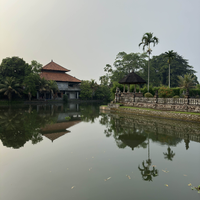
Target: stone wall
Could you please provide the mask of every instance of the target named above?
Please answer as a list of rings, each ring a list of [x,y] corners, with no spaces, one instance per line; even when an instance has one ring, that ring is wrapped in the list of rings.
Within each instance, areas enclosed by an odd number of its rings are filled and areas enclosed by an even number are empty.
[[[134,93],[124,93],[120,94],[116,94],[116,99],[117,101],[125,106],[138,107],[147,108],[151,108],[161,110],[179,111],[186,112],[193,112],[200,113],[200,99],[190,98],[160,98],[156,97],[154,98],[136,97]]]
[[[116,108],[111,108],[107,106],[101,106],[100,108],[102,112],[103,110],[118,113],[123,113],[135,115],[141,115],[153,117],[169,119],[183,120],[186,121],[200,122],[200,114],[189,114],[179,113],[168,111],[150,110],[141,109],[135,108],[126,108],[122,107]],[[153,104],[148,104],[151,105]]]

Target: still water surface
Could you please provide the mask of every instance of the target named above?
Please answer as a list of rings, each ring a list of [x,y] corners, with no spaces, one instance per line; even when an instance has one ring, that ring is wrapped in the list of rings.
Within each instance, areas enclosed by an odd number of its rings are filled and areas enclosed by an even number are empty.
[[[200,194],[196,191],[192,190],[188,184],[195,186],[200,185],[200,134],[200,124],[196,123],[190,123],[137,116],[107,113],[100,113],[98,104],[70,104],[66,105],[59,104],[55,105],[35,105],[19,107],[0,107],[0,169],[1,173],[0,180],[0,200],[72,200],[104,200],[108,199],[119,200],[123,199],[126,200],[132,199],[139,200],[147,199],[162,200],[169,200],[179,199],[183,200],[194,199],[192,200],[200,199]],[[66,120],[67,115],[71,118]]]

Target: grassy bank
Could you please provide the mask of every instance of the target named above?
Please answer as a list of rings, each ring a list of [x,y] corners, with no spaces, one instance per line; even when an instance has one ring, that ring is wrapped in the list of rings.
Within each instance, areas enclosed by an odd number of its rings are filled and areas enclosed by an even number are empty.
[[[176,113],[183,114],[189,114],[192,115],[190,114],[195,115],[200,115],[200,113],[185,112],[177,111],[168,111],[164,110],[164,111],[163,110],[159,110],[150,108],[144,108],[134,107],[122,106],[118,109],[122,108],[137,109],[144,110],[157,111],[162,112],[163,111],[164,112]]]

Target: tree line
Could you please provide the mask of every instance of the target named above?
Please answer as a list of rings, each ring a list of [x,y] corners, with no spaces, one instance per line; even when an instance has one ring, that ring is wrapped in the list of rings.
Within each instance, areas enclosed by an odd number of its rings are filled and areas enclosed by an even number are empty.
[[[44,94],[45,96],[46,92],[50,92],[53,96],[55,98],[57,90],[58,91],[59,91],[56,82],[52,80],[49,81],[43,78],[40,78],[39,73],[40,73],[43,65],[34,60],[30,62],[32,63],[30,64],[26,63],[22,58],[16,57],[10,57],[12,58],[6,57],[8,58],[3,59],[1,64],[0,67],[0,96],[2,100],[6,95],[11,102],[13,95],[16,100],[17,96],[21,98],[26,98],[27,95],[29,100],[31,100],[34,95],[35,97],[38,91],[43,94]]]

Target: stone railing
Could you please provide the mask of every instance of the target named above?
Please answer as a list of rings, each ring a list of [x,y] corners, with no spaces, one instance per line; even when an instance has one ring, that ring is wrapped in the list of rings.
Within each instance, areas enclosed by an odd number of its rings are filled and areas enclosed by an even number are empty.
[[[161,104],[165,104],[182,105],[199,105],[200,107],[200,98],[160,98],[156,97],[150,98],[142,97],[138,97],[133,93],[126,93],[124,94],[115,94],[116,98],[115,97],[115,102],[124,103],[146,103]]]

